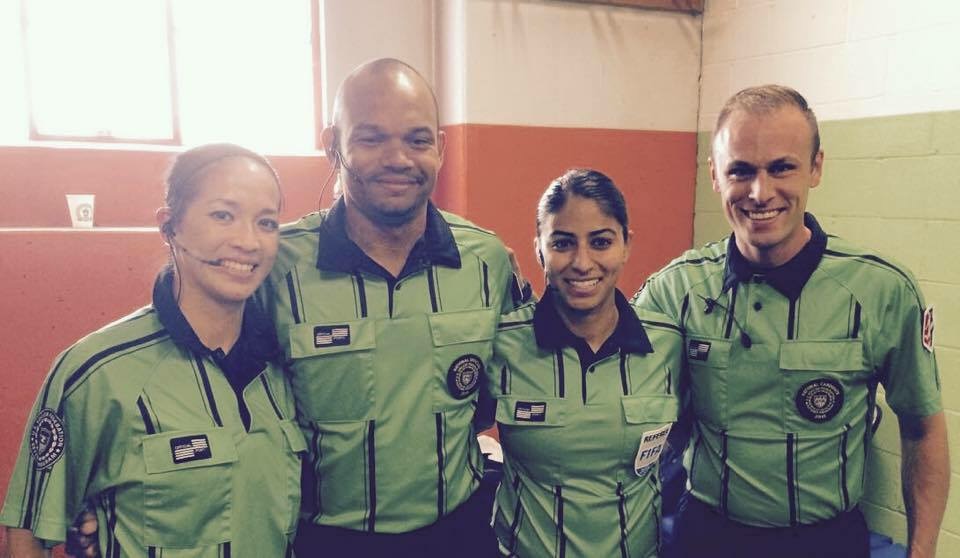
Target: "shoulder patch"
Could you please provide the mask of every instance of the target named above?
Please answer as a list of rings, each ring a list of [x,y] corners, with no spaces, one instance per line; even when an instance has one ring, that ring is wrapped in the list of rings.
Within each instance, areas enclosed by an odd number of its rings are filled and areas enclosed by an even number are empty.
[[[922,324],[921,341],[924,348],[929,352],[933,352],[934,348],[934,310],[932,305],[924,310],[922,317]]]
[[[62,456],[65,450],[66,438],[64,424],[62,420],[54,410],[45,407],[37,414],[30,431],[30,449],[35,468],[42,470],[49,470]]]

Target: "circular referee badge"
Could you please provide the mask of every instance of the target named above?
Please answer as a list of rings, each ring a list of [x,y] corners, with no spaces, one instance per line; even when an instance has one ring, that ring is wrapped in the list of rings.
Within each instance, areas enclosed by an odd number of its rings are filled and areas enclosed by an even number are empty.
[[[469,396],[477,389],[480,379],[484,372],[484,365],[482,360],[478,356],[471,354],[467,354],[457,358],[449,367],[447,377],[447,384],[451,395],[457,399],[463,399]]]
[[[798,412],[807,420],[817,423],[822,423],[828,421],[837,415],[843,406],[844,398],[843,388],[838,381],[826,378],[821,378],[807,382],[800,387],[796,394],[795,401]]]
[[[52,409],[45,408],[40,411],[33,423],[30,433],[30,450],[37,469],[48,470],[62,457],[65,447],[65,433],[63,421]]]

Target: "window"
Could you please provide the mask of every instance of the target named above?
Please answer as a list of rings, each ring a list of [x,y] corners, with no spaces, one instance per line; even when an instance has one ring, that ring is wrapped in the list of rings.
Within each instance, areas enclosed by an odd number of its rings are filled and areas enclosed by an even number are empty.
[[[0,6],[0,68],[13,82],[0,93],[0,141],[61,140],[189,145],[211,141],[232,141],[271,153],[317,149],[319,96],[318,47],[318,0],[21,0]]]

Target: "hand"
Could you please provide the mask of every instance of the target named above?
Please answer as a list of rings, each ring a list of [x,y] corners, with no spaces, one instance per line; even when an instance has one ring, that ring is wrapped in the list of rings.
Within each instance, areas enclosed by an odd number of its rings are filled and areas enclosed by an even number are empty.
[[[100,558],[97,533],[98,529],[98,522],[96,516],[91,510],[87,509],[75,521],[68,531],[66,545],[66,551],[67,555],[75,558]]]

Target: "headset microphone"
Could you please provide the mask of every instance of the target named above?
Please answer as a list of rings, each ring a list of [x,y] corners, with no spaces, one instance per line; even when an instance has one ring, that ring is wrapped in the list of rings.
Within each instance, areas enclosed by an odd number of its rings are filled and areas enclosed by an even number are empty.
[[[175,239],[175,235],[171,230],[167,236],[168,241],[175,247],[186,255],[195,260],[204,264],[214,266],[220,266],[221,262],[219,259],[215,260],[208,260],[196,255]]]
[[[748,349],[752,347],[752,339],[737,319],[735,315],[731,314],[732,320],[739,330],[740,332],[740,342],[743,347]],[[705,304],[703,311],[705,315],[711,314],[715,307],[719,307],[728,312],[730,311],[715,298],[706,297],[698,294]]]

